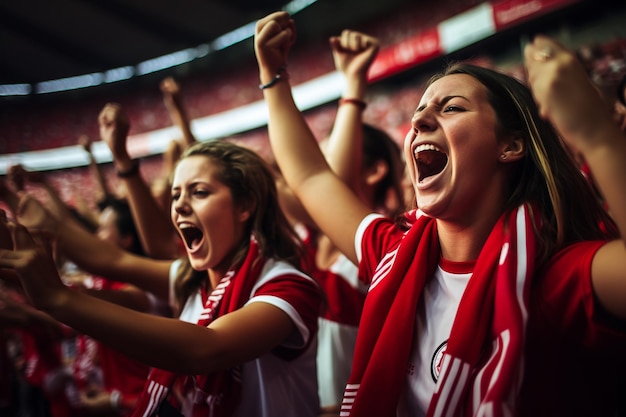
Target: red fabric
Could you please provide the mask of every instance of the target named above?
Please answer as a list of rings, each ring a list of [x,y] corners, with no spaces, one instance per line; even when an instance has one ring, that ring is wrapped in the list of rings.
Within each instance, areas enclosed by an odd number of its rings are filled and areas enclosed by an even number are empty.
[[[501,217],[492,231],[479,256],[471,279],[461,301],[451,332],[441,372],[427,415],[478,415],[488,410],[491,416],[515,415],[516,400],[520,384],[530,279],[534,275],[535,238],[530,207],[525,205]],[[415,327],[416,307],[425,283],[433,274],[439,260],[440,252],[435,220],[422,215],[415,222],[397,249],[387,254],[378,265],[365,304],[355,352],[352,373],[345,392],[341,416],[394,416],[403,384]],[[485,347],[491,347],[491,357],[483,357]],[[474,398],[479,402],[472,404]]]
[[[333,268],[337,262],[336,260],[328,269],[320,269],[316,263],[316,259],[318,250],[317,243],[317,232],[306,226],[302,225],[300,234],[306,250],[302,265],[302,269],[306,271],[317,283],[320,287],[326,299],[320,312],[320,317],[333,322],[351,326],[358,326],[360,319],[366,294],[366,290],[362,289],[354,283],[350,282],[348,277],[336,272]],[[358,273],[355,265],[354,274]],[[345,255],[339,255],[341,258]]]
[[[205,308],[197,324],[206,327],[215,318],[236,310],[242,307],[248,299],[266,261],[260,255],[256,241],[252,238],[246,258],[239,269],[229,271],[206,298],[205,303]],[[196,398],[193,408],[193,416],[219,417],[232,415],[239,402],[241,391],[240,366],[206,375],[198,375],[194,376],[196,391]],[[132,417],[144,417],[154,415],[162,401],[166,399],[167,395],[179,376],[173,373],[157,369],[153,369],[150,374]]]

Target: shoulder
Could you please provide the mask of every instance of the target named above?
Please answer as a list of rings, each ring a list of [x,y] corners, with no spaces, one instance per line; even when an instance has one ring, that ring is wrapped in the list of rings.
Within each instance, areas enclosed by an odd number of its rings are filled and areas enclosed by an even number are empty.
[[[570,276],[577,276],[579,277],[590,276],[591,270],[591,265],[593,258],[597,252],[606,242],[604,241],[586,241],[584,242],[578,242],[567,246],[557,252],[548,260],[543,268],[541,274],[549,279],[561,279]]]
[[[566,334],[574,334],[576,338],[587,337],[593,339],[603,333],[598,330],[607,327],[614,327],[613,320],[609,319],[606,313],[597,300],[593,286],[591,269],[594,256],[606,243],[605,241],[589,241],[571,244],[554,254],[539,272],[533,287],[534,304],[542,313],[542,317]]]

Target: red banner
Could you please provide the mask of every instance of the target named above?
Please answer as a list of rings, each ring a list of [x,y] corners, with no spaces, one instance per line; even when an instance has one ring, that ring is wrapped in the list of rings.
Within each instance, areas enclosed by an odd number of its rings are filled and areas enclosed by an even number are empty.
[[[381,49],[369,72],[369,81],[373,82],[405,70],[420,63],[441,55],[441,50],[437,28],[431,28],[405,40],[388,48]]]

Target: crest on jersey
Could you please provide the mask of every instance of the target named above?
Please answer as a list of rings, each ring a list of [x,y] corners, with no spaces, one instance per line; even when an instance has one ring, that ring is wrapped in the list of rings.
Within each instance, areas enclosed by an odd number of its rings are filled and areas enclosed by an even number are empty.
[[[443,357],[447,347],[448,340],[446,340],[440,344],[435,351],[432,357],[431,362],[431,375],[435,384],[438,379],[440,374]]]

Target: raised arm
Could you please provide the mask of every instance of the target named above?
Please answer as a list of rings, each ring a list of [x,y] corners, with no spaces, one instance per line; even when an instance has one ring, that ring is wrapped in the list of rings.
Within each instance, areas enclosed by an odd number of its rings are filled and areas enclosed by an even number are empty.
[[[296,35],[294,22],[287,12],[276,12],[260,20],[256,25],[255,48],[262,85],[270,84],[273,79],[279,80],[262,90],[269,110],[269,119],[268,128],[272,149],[278,164],[289,186],[295,193],[323,233],[330,237],[340,250],[356,263],[356,253],[354,245],[354,238],[357,228],[361,221],[370,211],[340,178],[335,175],[329,166],[305,120],[295,104],[285,70],[289,51],[295,40]]]
[[[96,191],[95,189],[96,201],[100,204],[105,204],[112,196],[108,188],[105,177],[100,165],[97,162],[93,154],[92,149],[93,141],[86,135],[79,135],[78,144],[84,149],[87,154],[89,161],[88,168],[96,184]]]
[[[100,136],[107,144],[111,150],[117,175],[123,182],[126,188],[128,201],[136,224],[143,248],[149,256],[159,259],[172,259],[176,257],[177,253],[171,221],[168,213],[161,207],[154,197],[149,187],[140,174],[138,160],[132,160],[127,151],[127,137],[130,127],[126,113],[119,104],[109,103],[104,106],[99,116]]]
[[[160,82],[160,87],[163,97],[164,103],[173,124],[177,126],[181,130],[182,136],[182,148],[184,149],[197,141],[191,130],[191,124],[186,109],[183,105],[180,88],[180,84],[172,77],[167,77]]]
[[[597,90],[588,78],[584,69],[573,53],[551,39],[539,35],[534,41],[525,48],[525,59],[530,85],[540,110],[540,114],[551,121],[568,145],[577,150],[583,155],[618,227],[621,239],[606,244],[597,253],[592,263],[592,280],[595,292],[602,304],[610,311],[619,317],[626,319],[626,142],[626,138],[613,119]]]
[[[330,37],[330,44],[336,69],[344,75],[345,85],[338,107],[334,125],[326,145],[326,158],[333,171],[357,193],[360,193],[358,180],[362,162],[362,153],[363,121],[363,112],[366,106],[365,97],[367,86],[367,73],[379,49],[379,43],[377,39],[362,33],[345,29],[339,37]]]

